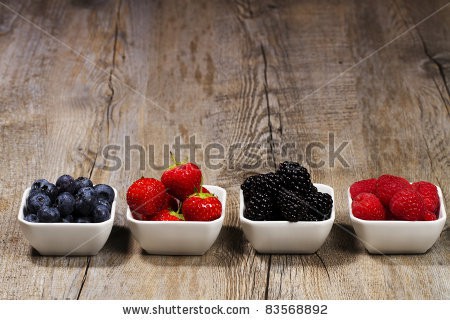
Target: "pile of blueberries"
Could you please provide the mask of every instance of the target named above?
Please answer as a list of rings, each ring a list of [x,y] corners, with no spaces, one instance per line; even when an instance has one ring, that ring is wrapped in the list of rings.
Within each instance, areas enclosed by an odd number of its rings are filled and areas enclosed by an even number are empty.
[[[115,196],[114,190],[109,185],[103,184],[98,184],[94,186],[91,180],[85,177],[80,177],[76,179],[67,174],[60,176],[54,185],[45,179],[36,180],[32,185],[26,201],[26,205],[24,211],[24,219],[29,222],[56,223],[54,222],[73,223],[99,223],[110,219],[112,206]]]

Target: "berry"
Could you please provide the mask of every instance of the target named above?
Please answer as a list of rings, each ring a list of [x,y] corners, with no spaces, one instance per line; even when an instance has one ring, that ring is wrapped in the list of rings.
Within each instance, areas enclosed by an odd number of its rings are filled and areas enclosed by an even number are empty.
[[[45,206],[47,207],[51,205],[51,200],[46,194],[40,193],[35,193],[27,198],[26,207],[26,213],[29,214],[36,214],[40,208]]]
[[[110,217],[111,216],[109,208],[107,206],[103,205],[100,204],[95,207],[92,214],[92,221],[95,223],[100,223],[108,220]]]
[[[271,220],[273,215],[275,211],[275,205],[272,198],[268,195],[256,189],[251,195],[244,196],[245,209],[244,212],[244,217],[248,219],[256,221]]]
[[[79,217],[75,219],[75,222],[78,223],[90,223],[93,221],[88,217]]]
[[[382,175],[377,179],[375,190],[375,194],[379,199],[384,206],[388,207],[390,203],[392,197],[399,191],[405,188],[410,186],[409,182],[405,179],[401,177],[390,175]]]
[[[59,193],[67,192],[72,193],[73,193],[73,185],[74,181],[75,181],[73,177],[67,174],[60,176],[57,180],[55,185],[56,185],[57,188]]]
[[[142,217],[142,215],[151,216],[162,210],[167,203],[167,195],[165,185],[157,180],[152,178],[141,178],[136,181],[128,188],[126,197],[128,206],[132,212],[137,213],[134,217]]]
[[[72,187],[72,194],[76,195],[78,191],[82,188],[86,187],[90,187],[93,188],[93,184],[91,180],[89,178],[83,177],[79,177],[73,182]]]
[[[419,193],[423,198],[425,207],[425,209],[433,213],[438,213],[440,205],[440,202],[438,193],[437,188],[434,184],[424,181],[419,181],[421,182],[416,182],[412,184],[413,189]]]
[[[317,221],[321,221],[326,220],[330,218],[333,205],[333,201],[331,195],[326,193],[318,192],[313,192],[308,194],[304,197],[309,206],[309,214],[316,217]]]
[[[204,187],[202,185],[201,190],[201,192],[204,193],[210,193],[210,191]]]
[[[99,197],[94,205],[94,207],[98,206],[99,205],[103,205],[107,207],[110,212],[112,208],[112,207],[110,203],[107,200],[100,198]]]
[[[89,216],[94,208],[94,206],[97,201],[97,197],[94,188],[90,187],[84,187],[80,189],[79,189],[75,197],[75,209],[77,214],[81,216]]]
[[[370,179],[362,180],[356,182],[351,185],[350,190],[350,194],[352,199],[354,199],[358,194],[363,193],[375,193],[376,183],[377,183],[377,179],[373,178]]]
[[[161,177],[161,181],[167,189],[167,192],[181,201],[184,201],[188,196],[197,192],[201,191],[201,187],[202,175],[201,171],[198,166],[192,163],[188,163],[182,164],[175,163],[175,165],[171,167],[164,172]]]
[[[39,220],[36,214],[30,214],[24,217],[24,219],[25,221],[35,223],[39,222]]]
[[[311,215],[309,203],[302,197],[296,193],[288,190],[284,190],[279,192],[278,197],[278,201],[277,203],[280,210],[280,214],[288,221],[292,222],[303,221],[317,221],[316,215]]]
[[[392,197],[389,207],[393,217],[399,220],[403,220],[414,221],[422,219],[425,209],[424,202],[422,196],[411,187],[410,188],[406,188],[399,191]]]
[[[61,215],[61,217],[64,217],[72,214],[75,208],[75,199],[72,194],[68,192],[64,192],[60,194],[59,194],[55,201],[55,205],[58,209]]]
[[[174,211],[175,213],[180,207],[180,201],[176,198],[168,194],[167,193],[166,203],[164,207]]]
[[[277,173],[280,176],[283,186],[289,190],[297,193],[302,194],[308,193],[312,191],[318,191],[311,182],[309,173],[307,169],[299,164],[300,163],[286,161],[280,164]]]
[[[422,220],[427,221],[432,221],[437,220],[437,218],[436,214],[427,210],[425,210],[425,213],[423,215]]]
[[[182,205],[182,212],[187,222],[188,221],[211,221],[220,218],[222,211],[222,205],[218,198],[211,194],[196,193],[185,200]]]
[[[108,185],[104,184],[97,184],[94,188],[97,194],[97,197],[100,199],[104,199],[108,201],[108,202],[112,204],[113,200],[114,202],[115,194],[113,188]]]
[[[368,193],[361,193],[355,197],[352,202],[352,214],[357,218],[364,220],[386,220],[386,212],[384,207],[381,202],[374,194]]]
[[[47,223],[51,223],[60,221],[60,214],[57,208],[53,207],[43,206],[38,210],[37,215],[39,222]]]
[[[176,212],[168,209],[163,209],[156,214],[150,217],[149,221],[183,221],[184,219],[184,217]]]
[[[63,219],[62,217],[62,222],[65,223],[70,223],[74,222],[74,217],[72,215],[69,215],[65,216]]]
[[[49,182],[45,179],[40,179],[35,181],[34,181],[31,187],[31,193],[33,194],[37,193],[41,193],[45,194],[53,201],[56,197],[58,193],[58,190],[55,185]]]

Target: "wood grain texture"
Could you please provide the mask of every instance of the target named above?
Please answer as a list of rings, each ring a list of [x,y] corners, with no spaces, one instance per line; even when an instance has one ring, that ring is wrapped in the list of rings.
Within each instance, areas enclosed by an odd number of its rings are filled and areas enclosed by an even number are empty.
[[[370,256],[354,234],[348,216],[346,190],[353,181],[386,173],[399,174],[411,180],[428,180],[441,186],[446,200],[450,198],[449,179],[450,130],[449,105],[449,31],[450,9],[443,0],[421,3],[414,1],[267,1],[141,1],[106,0],[100,1],[11,1],[0,7],[0,82],[0,136],[2,148],[0,222],[4,230],[0,244],[0,298],[89,299],[446,299],[450,297],[448,225],[433,248],[424,255]],[[214,246],[202,257],[151,256],[142,251],[125,224],[126,190],[140,175],[159,177],[167,163],[164,146],[172,147],[177,136],[183,144],[192,139],[203,148],[195,150],[195,159],[203,168],[204,182],[227,188],[228,196],[225,224]],[[324,246],[314,255],[260,255],[249,245],[238,224],[239,186],[248,175],[272,171],[278,162],[288,159],[307,163],[314,181],[334,186],[336,201],[336,222]],[[64,172],[113,185],[120,194],[114,228],[105,247],[95,257],[63,258],[42,257],[32,250],[20,232],[16,218],[22,191],[36,178],[44,177],[53,180]],[[120,167],[112,171],[104,149],[109,145],[119,146]],[[212,144],[221,144],[225,158],[219,161],[205,158],[205,147]],[[329,153],[344,143],[341,161],[329,159]],[[127,144],[134,147],[129,155],[124,151]],[[205,166],[209,162],[220,165],[216,168]],[[188,149],[180,157],[190,156]]]

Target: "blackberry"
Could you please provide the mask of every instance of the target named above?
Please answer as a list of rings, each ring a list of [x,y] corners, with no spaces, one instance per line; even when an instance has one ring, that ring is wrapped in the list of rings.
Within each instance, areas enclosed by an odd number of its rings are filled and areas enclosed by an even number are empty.
[[[300,163],[286,161],[280,164],[278,169],[276,173],[279,176],[284,187],[293,192],[301,194],[306,194],[312,192],[315,188],[311,182],[309,173],[307,169],[299,164]]]
[[[291,222],[304,221],[318,221],[315,215],[311,215],[308,202],[304,198],[298,194],[288,190],[281,190],[278,195],[277,201],[281,216],[283,216],[286,220]]]
[[[265,193],[258,190],[254,190],[250,197],[244,198],[245,204],[244,217],[251,220],[258,221],[269,220],[273,214],[274,210],[274,203],[272,198]]]
[[[326,220],[330,218],[332,209],[333,203],[331,196],[327,193],[315,192],[316,193],[311,193],[305,196],[305,200],[309,203],[309,213],[317,218],[318,221]]]

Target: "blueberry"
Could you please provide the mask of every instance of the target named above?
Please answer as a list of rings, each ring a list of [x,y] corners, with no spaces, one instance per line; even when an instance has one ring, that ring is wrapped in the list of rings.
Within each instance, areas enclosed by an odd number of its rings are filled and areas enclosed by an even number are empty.
[[[74,221],[77,223],[90,223],[92,222],[90,218],[86,217],[79,217]]]
[[[90,187],[82,187],[84,188],[79,189],[75,197],[75,209],[78,214],[82,216],[87,216],[91,215],[93,209],[97,201],[97,197],[94,188]]]
[[[24,217],[24,219],[25,221],[30,222],[36,223],[40,221],[39,220],[36,214],[30,214]]]
[[[59,222],[60,220],[60,214],[57,208],[53,207],[43,206],[38,210],[37,215],[38,218],[40,222]]]
[[[89,178],[83,177],[79,177],[73,182],[72,193],[72,194],[76,195],[78,191],[82,188],[86,187],[90,187],[93,188],[93,184],[91,180]]]
[[[61,217],[65,217],[69,215],[71,215],[75,208],[75,199],[73,195],[72,195],[68,192],[64,192],[60,194],[59,194],[57,198],[56,197],[55,205],[58,209],[61,215]]]
[[[72,215],[69,215],[65,216],[63,219],[62,217],[62,222],[65,223],[70,223],[74,222],[74,217]]]
[[[45,179],[41,179],[34,181],[31,187],[32,192],[33,194],[37,191],[45,194],[53,200],[55,199],[58,193],[58,190],[55,185],[49,182]]]
[[[26,209],[26,213],[29,214],[36,214],[41,207],[47,207],[51,205],[51,200],[46,194],[40,193],[35,193],[27,198]]]
[[[58,191],[59,193],[68,192],[72,193],[74,181],[75,181],[73,177],[67,174],[66,174],[59,177],[56,182],[56,186],[58,189]]]
[[[113,189],[109,185],[103,184],[99,184],[94,187],[94,188],[97,193],[98,198],[106,199],[109,203],[112,203],[114,200],[115,194]]]
[[[98,198],[96,203],[95,206],[95,207],[99,205],[103,205],[107,207],[111,212],[112,207],[110,203],[106,200],[101,198]]]
[[[108,220],[110,217],[110,211],[107,206],[101,205],[99,205],[95,207],[93,213],[93,222],[99,223]]]

